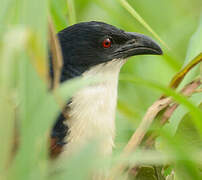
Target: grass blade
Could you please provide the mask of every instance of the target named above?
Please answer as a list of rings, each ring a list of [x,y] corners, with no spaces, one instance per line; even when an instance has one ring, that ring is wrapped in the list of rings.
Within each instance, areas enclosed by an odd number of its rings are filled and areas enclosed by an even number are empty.
[[[69,25],[72,25],[76,23],[76,15],[74,3],[74,0],[67,0],[68,11],[69,21]]]
[[[168,50],[170,48],[167,45],[159,36],[150,26],[135,10],[126,0],[119,0],[122,6],[135,18],[150,32],[152,33],[150,34],[153,34],[155,38],[159,40]]]
[[[174,76],[169,85],[169,87],[173,88],[177,88],[180,83],[188,72],[194,67],[202,61],[202,53],[201,53],[191,61],[178,73]]]

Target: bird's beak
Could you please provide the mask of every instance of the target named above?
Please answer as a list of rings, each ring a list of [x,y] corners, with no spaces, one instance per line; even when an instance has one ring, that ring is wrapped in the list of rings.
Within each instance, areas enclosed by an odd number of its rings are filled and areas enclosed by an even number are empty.
[[[151,54],[158,55],[162,55],[163,53],[159,45],[154,41],[150,38],[144,35],[136,33],[128,32],[126,33],[129,38],[129,40],[116,50],[115,53],[120,55],[120,58],[125,58],[130,57],[136,55],[142,55]]]

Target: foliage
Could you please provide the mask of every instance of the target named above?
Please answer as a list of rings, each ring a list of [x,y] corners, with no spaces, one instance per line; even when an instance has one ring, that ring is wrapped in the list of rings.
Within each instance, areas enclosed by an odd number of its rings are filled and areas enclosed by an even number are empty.
[[[202,31],[201,0],[179,0],[175,1],[165,0],[148,1],[144,0],[121,0],[117,1],[113,0],[36,0],[32,1],[22,0],[2,0],[0,8],[0,116],[0,140],[1,144],[0,163],[0,179],[23,180],[39,179],[43,180],[48,179],[58,180],[67,179],[88,179],[92,172],[102,168],[109,174],[117,164],[122,163],[129,167],[143,166],[136,179],[145,179],[144,173],[150,176],[155,175],[154,179],[158,179],[158,175],[179,180],[202,179],[201,166],[202,131],[201,110],[202,96],[201,92],[197,92],[190,98],[181,95],[179,91],[189,82],[201,77],[201,63],[187,74],[177,90],[168,88],[171,78],[184,66],[188,64],[191,60],[202,52]],[[58,99],[63,103],[77,90],[90,83],[86,80],[76,79],[61,85],[54,93],[49,91],[48,84],[48,18],[53,21],[54,27],[58,31],[76,22],[95,20],[104,21],[126,30],[140,32],[157,38],[164,48],[164,56],[160,57],[152,56],[141,56],[130,58],[121,71],[121,80],[119,84],[119,94],[117,116],[116,120],[117,132],[113,156],[105,159],[98,159],[97,144],[93,141],[88,144],[67,161],[50,163],[47,151],[48,143],[47,138],[54,121],[60,110]],[[128,157],[122,158],[120,154],[134,132],[138,127],[148,107],[159,98],[162,93],[172,97],[179,105],[170,118],[169,123],[160,129],[156,124],[149,128],[150,133],[154,131],[161,137],[156,140],[155,150],[144,150],[140,148]],[[129,177],[127,173],[123,173],[116,179],[129,178],[135,179],[133,174]],[[19,141],[18,149],[15,156],[13,150],[14,141]],[[21,136],[16,140],[16,121],[19,121],[17,133]],[[163,169],[159,172],[156,167]],[[153,165],[150,169],[144,168]],[[157,116],[156,121],[161,117]]]

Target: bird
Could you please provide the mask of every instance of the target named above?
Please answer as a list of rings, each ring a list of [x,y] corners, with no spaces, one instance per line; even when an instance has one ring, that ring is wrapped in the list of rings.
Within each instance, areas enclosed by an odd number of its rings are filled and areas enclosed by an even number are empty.
[[[103,22],[95,21],[88,22],[81,22],[68,27],[60,31],[57,35],[61,49],[63,60],[63,66],[61,72],[60,84],[76,77],[83,77],[92,78],[96,76],[99,76],[103,78],[101,81],[87,86],[76,92],[68,102],[65,107],[56,120],[51,131],[50,138],[50,148],[49,152],[51,158],[55,158],[64,153],[70,151],[75,147],[80,147],[92,139],[97,137],[102,139],[100,147],[100,151],[103,155],[107,155],[111,154],[114,146],[115,128],[115,118],[117,99],[117,91],[120,68],[126,63],[128,58],[133,56],[150,54],[151,55],[162,55],[163,53],[161,47],[153,40],[145,35],[134,32],[127,32],[112,25]],[[53,66],[50,60],[50,75],[53,80],[54,77]]]

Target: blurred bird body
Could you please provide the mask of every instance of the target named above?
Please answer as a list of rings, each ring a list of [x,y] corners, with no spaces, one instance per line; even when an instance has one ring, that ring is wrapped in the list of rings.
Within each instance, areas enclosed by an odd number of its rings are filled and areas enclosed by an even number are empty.
[[[114,145],[115,127],[115,116],[117,97],[117,90],[119,73],[122,66],[128,57],[141,54],[162,54],[160,47],[151,39],[143,35],[135,33],[129,33],[107,24],[100,22],[87,22],[77,24],[65,29],[58,34],[63,56],[64,68],[63,66],[61,77],[61,82],[65,81],[78,76],[93,78],[97,76],[102,78],[101,80],[92,85],[90,85],[75,93],[68,105],[67,116],[60,115],[52,131],[52,140],[51,155],[56,156],[61,149],[65,152],[68,152],[83,145],[93,139],[99,138],[101,140],[100,151],[103,154],[110,154]]]

